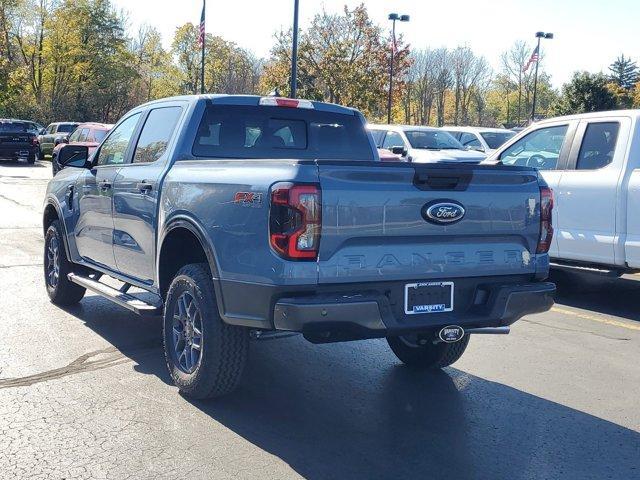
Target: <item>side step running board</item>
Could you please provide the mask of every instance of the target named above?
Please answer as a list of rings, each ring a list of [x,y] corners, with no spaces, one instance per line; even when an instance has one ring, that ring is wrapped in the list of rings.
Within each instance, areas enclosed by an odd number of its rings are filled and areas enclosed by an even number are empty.
[[[141,316],[156,316],[162,314],[162,307],[149,304],[134,296],[127,293],[128,287],[120,290],[111,287],[105,284],[93,279],[72,273],[68,273],[68,279],[72,282],[89,290],[123,307],[128,309]]]

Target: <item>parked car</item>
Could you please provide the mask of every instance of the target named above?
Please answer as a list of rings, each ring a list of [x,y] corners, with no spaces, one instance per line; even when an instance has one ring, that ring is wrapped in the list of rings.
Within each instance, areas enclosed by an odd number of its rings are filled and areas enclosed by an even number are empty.
[[[617,274],[640,270],[640,218],[637,214],[640,209],[640,109],[594,113],[543,120],[531,126],[494,153],[487,161],[516,166],[531,166],[537,168],[555,193],[554,225],[556,232],[550,252],[552,260],[556,266],[602,270]]]
[[[13,161],[24,160],[31,164],[35,163],[38,150],[38,144],[37,137],[33,129],[33,122],[14,119],[0,119],[0,160],[9,160]]]
[[[441,128],[454,136],[466,148],[479,151],[488,154],[493,152],[516,134],[515,132],[505,129],[477,127],[446,126]]]
[[[90,154],[95,150],[104,139],[114,125],[100,123],[88,122],[79,125],[73,133],[69,136],[68,140],[64,140],[54,147],[52,155],[52,171],[54,176],[61,168],[57,160],[58,152],[67,145],[82,145],[87,146]]]
[[[45,159],[45,155],[52,155],[55,146],[61,143],[71,135],[79,124],[72,122],[58,122],[50,124],[38,137],[39,147],[39,159],[41,160]]]
[[[510,325],[524,315],[550,309],[555,286],[547,282],[551,206],[549,190],[534,169],[463,164],[381,163],[362,115],[353,109],[317,102],[269,97],[210,95],[165,99],[140,106],[125,115],[91,156],[86,146],[70,145],[59,151],[59,162],[66,166],[48,184],[44,212],[46,289],[53,303],[64,306],[80,302],[87,289],[139,314],[163,315],[165,356],[171,377],[185,395],[200,398],[223,395],[235,389],[245,364],[249,337],[266,338],[299,332],[314,344],[385,336],[400,361],[421,368],[441,368],[454,362],[465,352],[470,334],[507,333]],[[104,274],[124,282],[119,290],[99,281]],[[148,291],[153,300],[126,293],[132,285]]]
[[[368,128],[371,133],[378,148],[390,150],[404,151],[407,161],[421,163],[446,162],[464,162],[479,163],[487,157],[482,153],[468,150],[449,133],[434,127],[386,125],[369,125]]]
[[[406,154],[406,150],[402,148],[397,148],[390,150],[382,148],[377,149],[380,160],[386,162],[404,162],[408,161]]]

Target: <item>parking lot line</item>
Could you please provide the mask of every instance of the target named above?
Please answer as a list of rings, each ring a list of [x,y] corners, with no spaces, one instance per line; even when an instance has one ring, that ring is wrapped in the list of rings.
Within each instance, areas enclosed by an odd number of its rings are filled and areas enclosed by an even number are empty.
[[[578,312],[571,310],[557,307],[553,307],[551,310],[558,313],[583,319],[588,320],[632,330],[640,331],[640,325],[636,325],[629,323],[600,317],[583,313]]]

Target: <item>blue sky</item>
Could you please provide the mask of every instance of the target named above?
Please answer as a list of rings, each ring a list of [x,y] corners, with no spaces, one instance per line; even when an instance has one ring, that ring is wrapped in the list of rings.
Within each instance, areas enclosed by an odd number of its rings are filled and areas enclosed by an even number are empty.
[[[388,24],[386,17],[391,12],[411,14],[411,21],[407,24],[398,24],[398,30],[414,48],[467,45],[486,57],[494,67],[498,67],[501,52],[519,38],[534,44],[534,33],[539,30],[553,32],[556,38],[543,44],[545,68],[551,74],[554,85],[559,86],[568,79],[574,70],[606,71],[609,64],[621,53],[640,62],[640,42],[638,36],[640,17],[640,1],[628,0],[468,0],[446,1],[424,0],[365,0],[365,4],[374,20],[383,25]],[[264,57],[268,56],[274,31],[290,26],[293,11],[293,0],[237,0],[231,1],[207,0],[207,31],[218,34]],[[130,27],[134,29],[143,22],[160,29],[167,47],[175,27],[188,21],[199,22],[202,0],[115,0],[116,5],[128,13]],[[306,26],[315,13],[324,8],[331,12],[339,11],[344,5],[355,6],[362,0],[300,0],[301,29]]]

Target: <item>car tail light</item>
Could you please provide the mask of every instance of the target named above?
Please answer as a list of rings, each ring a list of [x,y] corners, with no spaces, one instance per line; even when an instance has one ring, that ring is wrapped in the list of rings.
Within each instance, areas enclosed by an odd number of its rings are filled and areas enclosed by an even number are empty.
[[[314,106],[312,102],[308,100],[302,100],[279,97],[264,97],[260,99],[259,105],[264,106],[275,106],[282,107],[295,108],[314,109]]]
[[[548,253],[553,237],[554,232],[552,224],[552,214],[554,203],[553,191],[547,187],[541,187],[540,191],[541,209],[540,207],[541,218],[540,234],[537,247],[537,253],[539,254]]]
[[[295,260],[317,260],[321,231],[321,192],[318,185],[310,184],[301,184],[281,183],[275,185],[271,191],[270,233],[270,245],[277,254],[286,259]]]

